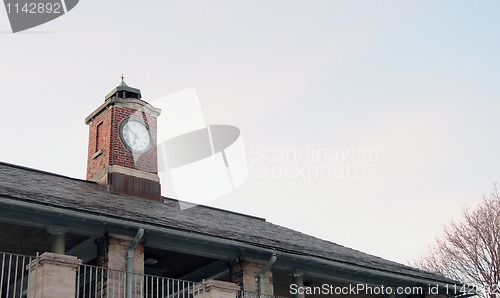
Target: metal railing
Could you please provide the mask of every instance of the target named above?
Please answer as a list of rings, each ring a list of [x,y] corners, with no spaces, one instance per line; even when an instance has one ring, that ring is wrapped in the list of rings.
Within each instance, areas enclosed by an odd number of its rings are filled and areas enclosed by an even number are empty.
[[[0,252],[0,298],[24,298],[29,296],[35,298],[37,294],[36,283],[38,271],[38,256],[27,256]],[[75,298],[125,298],[127,272],[89,265],[80,265],[76,272],[76,281]],[[206,287],[204,282],[194,282],[144,274],[132,273],[131,296],[135,298],[201,298],[205,296]],[[280,296],[260,294],[241,290],[236,293],[235,298],[285,298]],[[30,289],[28,294],[28,286]]]
[[[13,298],[20,297],[18,298],[26,297],[30,278],[31,278],[28,266],[32,261],[37,260],[37,257],[27,256],[0,252],[0,298]],[[36,275],[37,270],[35,270]]]
[[[82,265],[77,269],[76,280],[76,298],[121,298],[125,297],[126,282],[127,272],[100,267],[86,265]],[[204,293],[204,283],[199,283],[144,274],[132,273],[131,296],[135,298],[202,298]]]

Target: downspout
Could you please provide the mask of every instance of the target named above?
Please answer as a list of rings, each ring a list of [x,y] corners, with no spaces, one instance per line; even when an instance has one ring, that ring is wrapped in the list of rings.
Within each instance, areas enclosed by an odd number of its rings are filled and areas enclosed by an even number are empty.
[[[264,277],[265,273],[269,271],[269,269],[273,266],[277,259],[277,256],[274,252],[273,254],[267,262],[261,269],[257,275],[256,277],[258,285],[258,292],[260,298],[264,293]]]
[[[135,236],[129,246],[127,251],[126,260],[126,298],[132,298],[132,283],[133,261],[133,256],[135,249],[144,235],[144,229],[140,228],[137,232]]]

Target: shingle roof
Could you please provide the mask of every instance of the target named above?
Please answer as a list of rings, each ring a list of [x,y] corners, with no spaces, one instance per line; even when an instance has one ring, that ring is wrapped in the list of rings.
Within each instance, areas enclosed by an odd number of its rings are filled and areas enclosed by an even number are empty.
[[[299,255],[307,255],[323,259],[336,261],[384,271],[449,283],[454,283],[452,280],[349,248],[327,241],[323,240],[277,225],[271,223],[259,218],[204,206],[198,206],[182,210],[179,207],[178,201],[165,198],[164,202],[157,202],[134,198],[129,196],[110,193],[104,188],[92,182],[67,177],[4,163],[0,163],[0,195],[41,205],[48,205],[75,210],[84,213],[91,213],[109,217],[119,218],[135,222],[140,222],[187,231],[236,241],[293,253]]]

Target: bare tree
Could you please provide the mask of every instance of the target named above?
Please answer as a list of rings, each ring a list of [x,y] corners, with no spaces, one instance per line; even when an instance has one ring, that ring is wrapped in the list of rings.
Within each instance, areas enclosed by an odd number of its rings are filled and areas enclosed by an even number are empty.
[[[463,220],[458,222],[453,221],[445,227],[444,235],[437,240],[434,246],[430,248],[426,255],[412,264],[424,270],[437,273],[467,284],[477,286],[482,297],[500,298],[500,193],[495,185],[492,193],[484,196],[481,204],[475,208],[463,208]]]

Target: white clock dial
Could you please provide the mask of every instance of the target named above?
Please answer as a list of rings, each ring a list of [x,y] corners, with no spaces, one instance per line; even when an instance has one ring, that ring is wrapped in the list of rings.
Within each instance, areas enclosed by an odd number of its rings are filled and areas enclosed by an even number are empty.
[[[121,127],[121,134],[122,138],[125,143],[131,150],[135,152],[140,153],[147,151],[151,146],[151,137],[148,129],[142,122],[135,120],[129,120]]]

